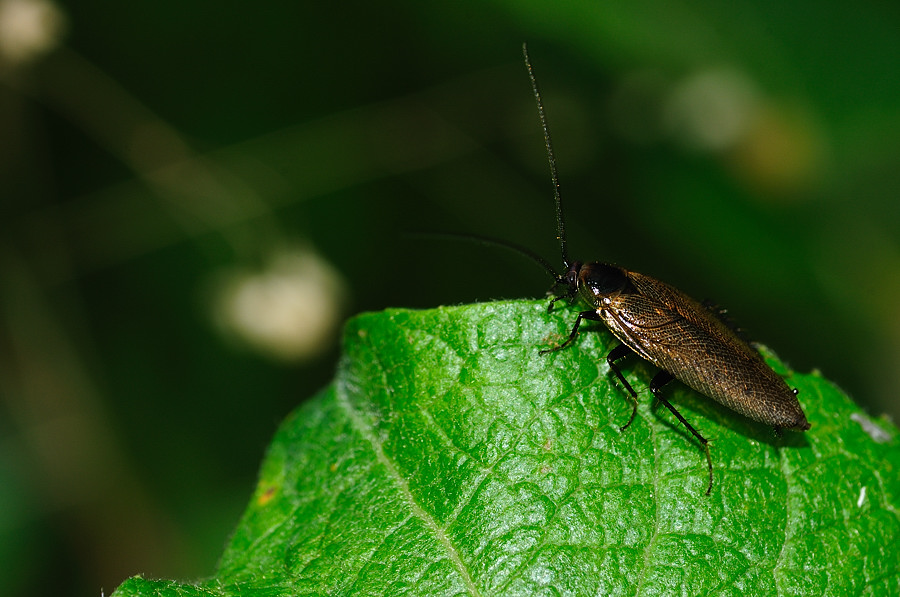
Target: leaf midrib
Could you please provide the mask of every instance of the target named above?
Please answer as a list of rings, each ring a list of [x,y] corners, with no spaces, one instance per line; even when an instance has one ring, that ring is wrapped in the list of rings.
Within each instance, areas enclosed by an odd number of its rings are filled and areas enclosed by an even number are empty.
[[[401,496],[409,507],[412,514],[423,522],[426,528],[430,530],[438,542],[444,549],[450,561],[459,574],[468,592],[474,597],[482,597],[480,592],[463,562],[459,552],[444,530],[438,523],[416,500],[409,487],[408,483],[400,473],[394,461],[385,454],[382,441],[378,438],[373,428],[353,406],[347,394],[344,379],[340,377],[336,389],[337,402],[346,413],[353,426],[370,445],[378,462],[384,467],[398,488]],[[382,378],[382,385],[386,393],[394,392],[387,382],[386,369],[378,357],[377,352],[366,338],[365,342],[370,345],[371,353]]]

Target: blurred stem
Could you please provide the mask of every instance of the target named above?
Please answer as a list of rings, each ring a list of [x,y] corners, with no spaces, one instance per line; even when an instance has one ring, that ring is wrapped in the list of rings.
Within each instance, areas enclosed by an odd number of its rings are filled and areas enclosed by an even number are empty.
[[[162,514],[135,475],[119,439],[110,431],[114,428],[103,409],[93,382],[78,352],[22,258],[6,243],[0,246],[0,376],[0,390],[18,433],[13,439],[27,456],[35,492],[41,497],[36,511],[43,516],[58,515],[64,521],[71,552],[81,556],[84,569],[103,582],[113,584],[132,572],[135,561],[150,569],[164,564],[173,551],[182,552],[183,540],[175,535],[175,527]]]
[[[282,235],[281,228],[261,194],[226,168],[194,151],[180,133],[106,74],[71,49],[62,48],[41,65],[39,86],[31,89],[15,88],[56,111],[127,167],[152,190],[159,203],[189,239],[210,231],[222,234],[238,256],[246,256],[261,238],[277,241]],[[230,233],[230,225],[253,218],[258,231],[251,240]]]

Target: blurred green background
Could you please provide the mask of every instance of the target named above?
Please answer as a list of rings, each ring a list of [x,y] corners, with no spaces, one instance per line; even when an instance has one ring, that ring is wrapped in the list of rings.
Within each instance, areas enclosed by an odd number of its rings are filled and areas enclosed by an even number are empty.
[[[447,231],[490,235],[518,242],[558,263],[548,166],[520,47],[527,40],[542,87],[558,158],[573,257],[616,262],[728,307],[736,321],[801,371],[819,368],[875,414],[896,412],[900,377],[900,4],[760,0],[731,2],[296,2],[66,2],[0,0],[0,512],[0,595],[107,594],[130,574],[186,579],[209,575],[252,490],[259,461],[280,419],[333,376],[340,321],[358,311],[543,295],[549,280],[534,265],[512,254],[480,245],[408,238],[406,231]]]

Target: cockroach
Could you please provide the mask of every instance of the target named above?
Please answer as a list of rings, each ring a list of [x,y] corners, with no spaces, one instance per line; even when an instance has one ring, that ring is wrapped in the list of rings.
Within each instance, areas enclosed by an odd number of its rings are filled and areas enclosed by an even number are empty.
[[[625,431],[634,420],[637,410],[637,393],[623,375],[617,362],[632,352],[660,369],[650,381],[649,390],[700,443],[705,454],[709,471],[708,496],[713,487],[713,466],[707,439],[691,425],[662,392],[664,386],[675,379],[727,407],[755,421],[773,426],[778,433],[782,429],[806,431],[810,426],[792,388],[767,365],[759,353],[716,310],[693,299],[677,289],[654,278],[609,263],[573,261],[569,258],[557,167],[542,99],[526,45],[522,45],[524,58],[537,106],[549,161],[556,207],[557,233],[564,269],[561,275],[545,261],[529,251],[522,251],[542,264],[555,279],[548,313],[559,300],[586,302],[589,308],[579,312],[567,340],[556,346],[539,351],[543,355],[572,346],[583,320],[602,322],[621,343],[606,356],[607,365],[628,393],[633,407],[629,421],[619,429]]]

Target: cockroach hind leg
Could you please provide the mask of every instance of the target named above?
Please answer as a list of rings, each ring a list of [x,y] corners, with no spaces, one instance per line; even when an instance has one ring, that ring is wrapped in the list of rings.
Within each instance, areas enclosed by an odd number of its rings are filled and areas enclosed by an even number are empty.
[[[661,393],[662,387],[673,380],[673,376],[665,371],[660,371],[651,379],[650,386],[650,390],[658,400],[664,404],[667,408],[686,429],[699,441],[704,452],[707,461],[709,478],[708,486],[705,494],[710,496],[713,485],[713,468],[712,461],[707,439],[699,433]]]
[[[711,491],[713,486],[713,467],[710,452],[707,444],[704,442],[703,447],[705,451],[708,465],[709,480],[707,489],[705,493],[707,496],[711,495]]]
[[[697,434],[698,439],[699,438],[706,457],[708,470],[708,485],[704,495],[710,496],[713,486],[713,482],[714,476],[712,459],[707,439]]]

